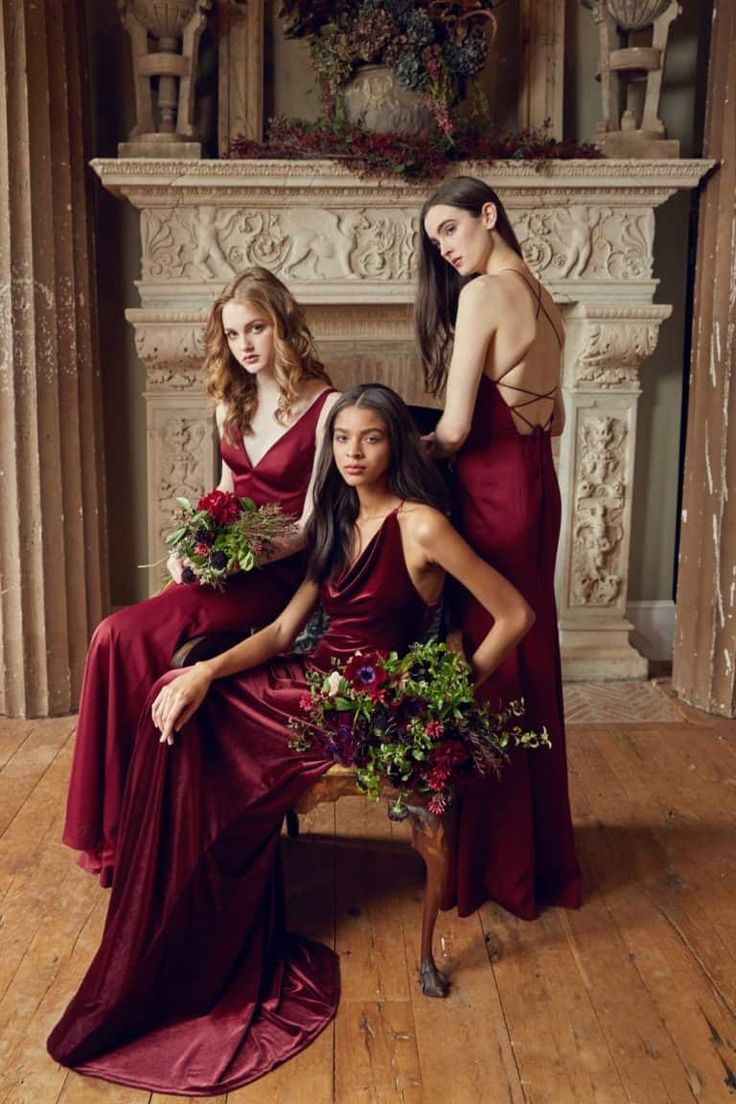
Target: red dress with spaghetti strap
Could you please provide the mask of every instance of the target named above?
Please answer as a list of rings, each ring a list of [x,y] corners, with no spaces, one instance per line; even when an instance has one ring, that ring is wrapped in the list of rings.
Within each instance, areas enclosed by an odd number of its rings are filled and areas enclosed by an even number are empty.
[[[66,845],[81,852],[80,864],[98,875],[103,885],[111,884],[122,795],[138,719],[152,683],[170,668],[174,651],[188,638],[212,631],[246,631],[273,618],[286,604],[304,575],[304,558],[298,554],[250,573],[233,574],[223,591],[203,587],[172,584],[160,594],[110,615],[97,626],[89,647],[81,695],[63,838]],[[233,473],[235,494],[253,499],[257,504],[278,503],[285,512],[298,516],[302,511],[315,454],[315,435],[318,419],[331,388],[325,389],[254,466],[242,439],[236,446],[221,440],[220,453]]]
[[[547,750],[514,750],[500,777],[472,783],[463,794],[459,814],[457,848],[447,904],[456,904],[461,915],[467,915],[490,897],[521,918],[532,919],[543,904],[578,907],[582,896],[569,807],[560,657],[554,589],[554,572],[561,517],[560,497],[549,436],[553,410],[544,424],[535,426],[524,409],[544,398],[552,406],[556,389],[541,394],[482,375],[470,433],[456,460],[458,528],[477,553],[517,586],[536,613],[536,622],[529,633],[480,689],[480,696],[492,703],[524,697],[528,727],[539,730],[546,725],[553,746]],[[493,622],[484,608],[465,591],[461,600],[466,653],[471,654]],[[536,291],[537,318],[544,309],[539,287]],[[513,421],[517,417],[532,430],[524,435]],[[498,387],[509,387],[509,403],[502,396]]]
[[[319,755],[291,750],[288,720],[299,715],[299,701],[306,688],[304,657],[283,657],[263,666],[213,684],[202,706],[169,747],[160,743],[147,711],[167,676],[152,689],[137,735],[122,812],[115,879],[102,943],[78,991],[48,1039],[53,1058],[84,1073],[162,1093],[201,1095],[224,1093],[253,1080],[303,1049],[331,1021],[340,995],[337,956],[325,946],[284,931],[278,849],[283,815],[331,764]],[[397,512],[392,512],[352,566],[322,590],[322,604],[331,624],[308,662],[326,670],[333,655],[344,659],[362,647],[404,650],[423,632],[428,609],[407,573]]]

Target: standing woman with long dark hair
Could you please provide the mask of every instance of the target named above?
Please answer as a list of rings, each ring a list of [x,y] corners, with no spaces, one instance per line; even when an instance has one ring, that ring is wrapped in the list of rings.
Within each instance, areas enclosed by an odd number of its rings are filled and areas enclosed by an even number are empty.
[[[515,584],[537,614],[534,628],[478,692],[489,702],[524,697],[529,727],[539,730],[546,724],[553,745],[550,754],[536,760],[519,748],[500,778],[476,782],[462,797],[451,903],[465,916],[490,897],[521,918],[532,919],[543,905],[579,906],[581,887],[569,807],[559,644],[554,589],[554,570],[561,516],[559,489],[552,459],[551,436],[561,434],[565,417],[559,388],[563,325],[552,298],[528,269],[510,222],[496,193],[480,179],[462,176],[445,182],[425,203],[421,213],[419,284],[416,324],[428,392],[445,392],[445,409],[430,440],[434,456],[455,456],[457,527],[475,551]],[[467,591],[458,597],[465,645],[470,655],[491,624],[488,613]]]

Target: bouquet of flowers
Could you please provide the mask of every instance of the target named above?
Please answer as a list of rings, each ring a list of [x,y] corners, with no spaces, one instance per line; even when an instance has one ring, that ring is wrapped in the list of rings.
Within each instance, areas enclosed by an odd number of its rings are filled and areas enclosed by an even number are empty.
[[[166,542],[184,562],[182,581],[188,584],[198,583],[222,589],[227,576],[236,570],[249,571],[259,566],[274,544],[295,531],[295,521],[275,504],[257,505],[249,498],[215,489],[199,500],[195,506],[185,497],[176,498],[180,508],[177,518],[178,525],[166,538]]]
[[[407,801],[419,795],[427,799],[427,808],[437,815],[444,813],[453,800],[457,784],[470,777],[499,771],[510,745],[537,748],[550,743],[545,727],[540,734],[522,729],[523,701],[510,702],[500,713],[475,700],[467,661],[442,643],[433,642],[415,644],[405,656],[375,652],[357,653],[342,666],[336,664],[328,674],[314,670],[307,673],[308,690],[299,703],[304,718],[294,718],[289,725],[296,734],[290,745],[299,750],[318,749],[342,764],[356,766],[358,788],[375,800],[387,789],[393,798],[388,815],[401,820],[407,815]]]

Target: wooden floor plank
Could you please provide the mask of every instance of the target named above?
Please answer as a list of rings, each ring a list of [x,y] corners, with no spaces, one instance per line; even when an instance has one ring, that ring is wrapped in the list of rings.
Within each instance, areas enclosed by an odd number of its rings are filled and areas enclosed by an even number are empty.
[[[333,1104],[334,1023],[331,1023],[310,1046],[283,1065],[278,1067],[265,1077],[227,1094],[227,1104]],[[168,1104],[169,1098],[162,1098],[162,1104]]]
[[[713,1040],[710,1023],[726,1038],[733,1037],[735,1024],[693,956],[689,955],[662,912],[662,896],[666,890],[656,887],[656,871],[666,866],[662,850],[650,826],[652,818],[634,833],[637,809],[600,751],[592,741],[574,754],[579,766],[582,758],[586,783],[596,793],[596,811],[605,827],[584,837],[588,861],[595,871],[612,921],[610,931],[619,933],[638,983],[633,988],[646,993],[667,1042],[665,1049],[651,1038],[651,1026],[647,1029],[649,1045],[658,1059],[667,1055],[668,1091],[686,1100],[694,1098],[717,1101],[728,1099],[728,1070],[724,1070],[723,1057]],[[625,848],[614,830],[623,823],[628,829]],[[642,1023],[643,1006],[634,1018],[629,1012],[631,1026]],[[671,1066],[673,1050],[681,1072]]]
[[[74,727],[74,718],[64,717],[35,723],[31,731],[5,763],[0,774],[0,836],[4,833],[45,772],[72,734]]]
[[[14,755],[29,736],[37,722],[31,720],[13,721],[0,717],[0,771],[4,768],[9,759]]]
[[[153,1098],[149,1092],[114,1084],[95,1077],[81,1077],[69,1071],[56,1104],[147,1104]],[[190,1104],[192,1098],[160,1096],[155,1097],[157,1104],[164,1102],[186,1101]],[[201,1104],[207,1104],[203,1099]]]
[[[424,1104],[421,1073],[416,1044],[412,1007],[409,1001],[386,1000],[373,1002],[348,999],[342,1002],[335,1028],[336,1040],[335,1099],[353,1104]]]
[[[656,902],[662,914],[673,919],[676,927],[685,931],[685,941],[690,940],[732,1012],[736,1011],[736,918],[731,887],[736,883],[736,853],[733,824],[736,819],[736,799],[729,812],[729,798],[733,797],[728,779],[706,753],[695,752],[691,739],[684,748],[671,733],[665,741],[611,733],[603,744],[598,737],[592,741],[631,799],[632,821],[646,818],[651,832],[645,838],[655,842],[658,850],[637,867],[637,880]],[[678,769],[687,768],[687,786],[678,786]],[[643,754],[650,765],[644,780],[639,764]],[[711,753],[716,742],[712,738],[707,743]]]
[[[563,910],[547,910],[531,925],[512,916],[500,907],[488,904],[481,909],[481,919],[486,936],[496,949],[493,970],[515,1053],[522,1068],[524,1087],[534,1101],[584,1100],[594,1104],[626,1104],[628,1097],[605,1033],[590,998],[585,971],[581,967],[574,943],[570,940]],[[539,1023],[546,1023],[546,1031],[539,1031]]]
[[[360,1102],[421,1102],[421,1079],[409,990],[410,986],[402,926],[397,921],[397,913],[414,858],[406,844],[394,842],[385,802],[375,803],[360,797],[342,799],[336,806],[335,829],[335,856],[336,947],[340,955],[342,998],[335,1025],[334,1091],[336,1098]]]
[[[398,906],[409,970],[410,991],[425,1100],[454,1102],[501,1101],[519,1104],[526,1100],[517,1067],[478,915],[459,919],[454,910],[439,914],[434,941],[435,959],[450,981],[449,995],[443,999],[429,998],[422,993],[419,984],[420,935],[424,874],[423,862],[416,854]],[[408,824],[392,825],[393,838],[408,843],[409,833]]]
[[[406,872],[413,862],[407,847],[394,846],[385,803],[373,803],[361,797],[349,797],[337,802],[335,823],[336,841],[336,947],[341,959],[342,995],[343,1000],[406,1002],[409,998],[409,979],[402,930],[395,920],[397,907],[402,895]]]

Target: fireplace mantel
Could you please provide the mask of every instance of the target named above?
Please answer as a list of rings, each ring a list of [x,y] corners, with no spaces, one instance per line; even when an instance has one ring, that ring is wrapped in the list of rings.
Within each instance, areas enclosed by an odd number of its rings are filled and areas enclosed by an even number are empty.
[[[377,378],[397,388],[409,402],[426,403],[412,337],[411,308],[415,293],[417,213],[430,188],[391,180],[367,180],[330,161],[97,159],[91,163],[105,187],[140,210],[141,244],[140,307],[125,312],[135,329],[136,349],[147,370],[149,559],[157,560],[177,495],[196,496],[217,479],[212,414],[203,396],[201,326],[213,295],[241,268],[260,263],[284,279],[307,310],[321,350],[337,385]],[[670,315],[671,306],[652,303],[658,282],[653,273],[654,210],[678,190],[696,187],[713,162],[681,160],[584,160],[453,165],[453,173],[481,176],[501,194],[528,262],[562,308],[566,329],[563,381],[568,424],[560,443],[559,468],[564,516],[556,582],[565,672],[571,678],[641,677],[647,665],[629,643],[626,606],[637,409],[641,366],[656,346],[659,324]]]

